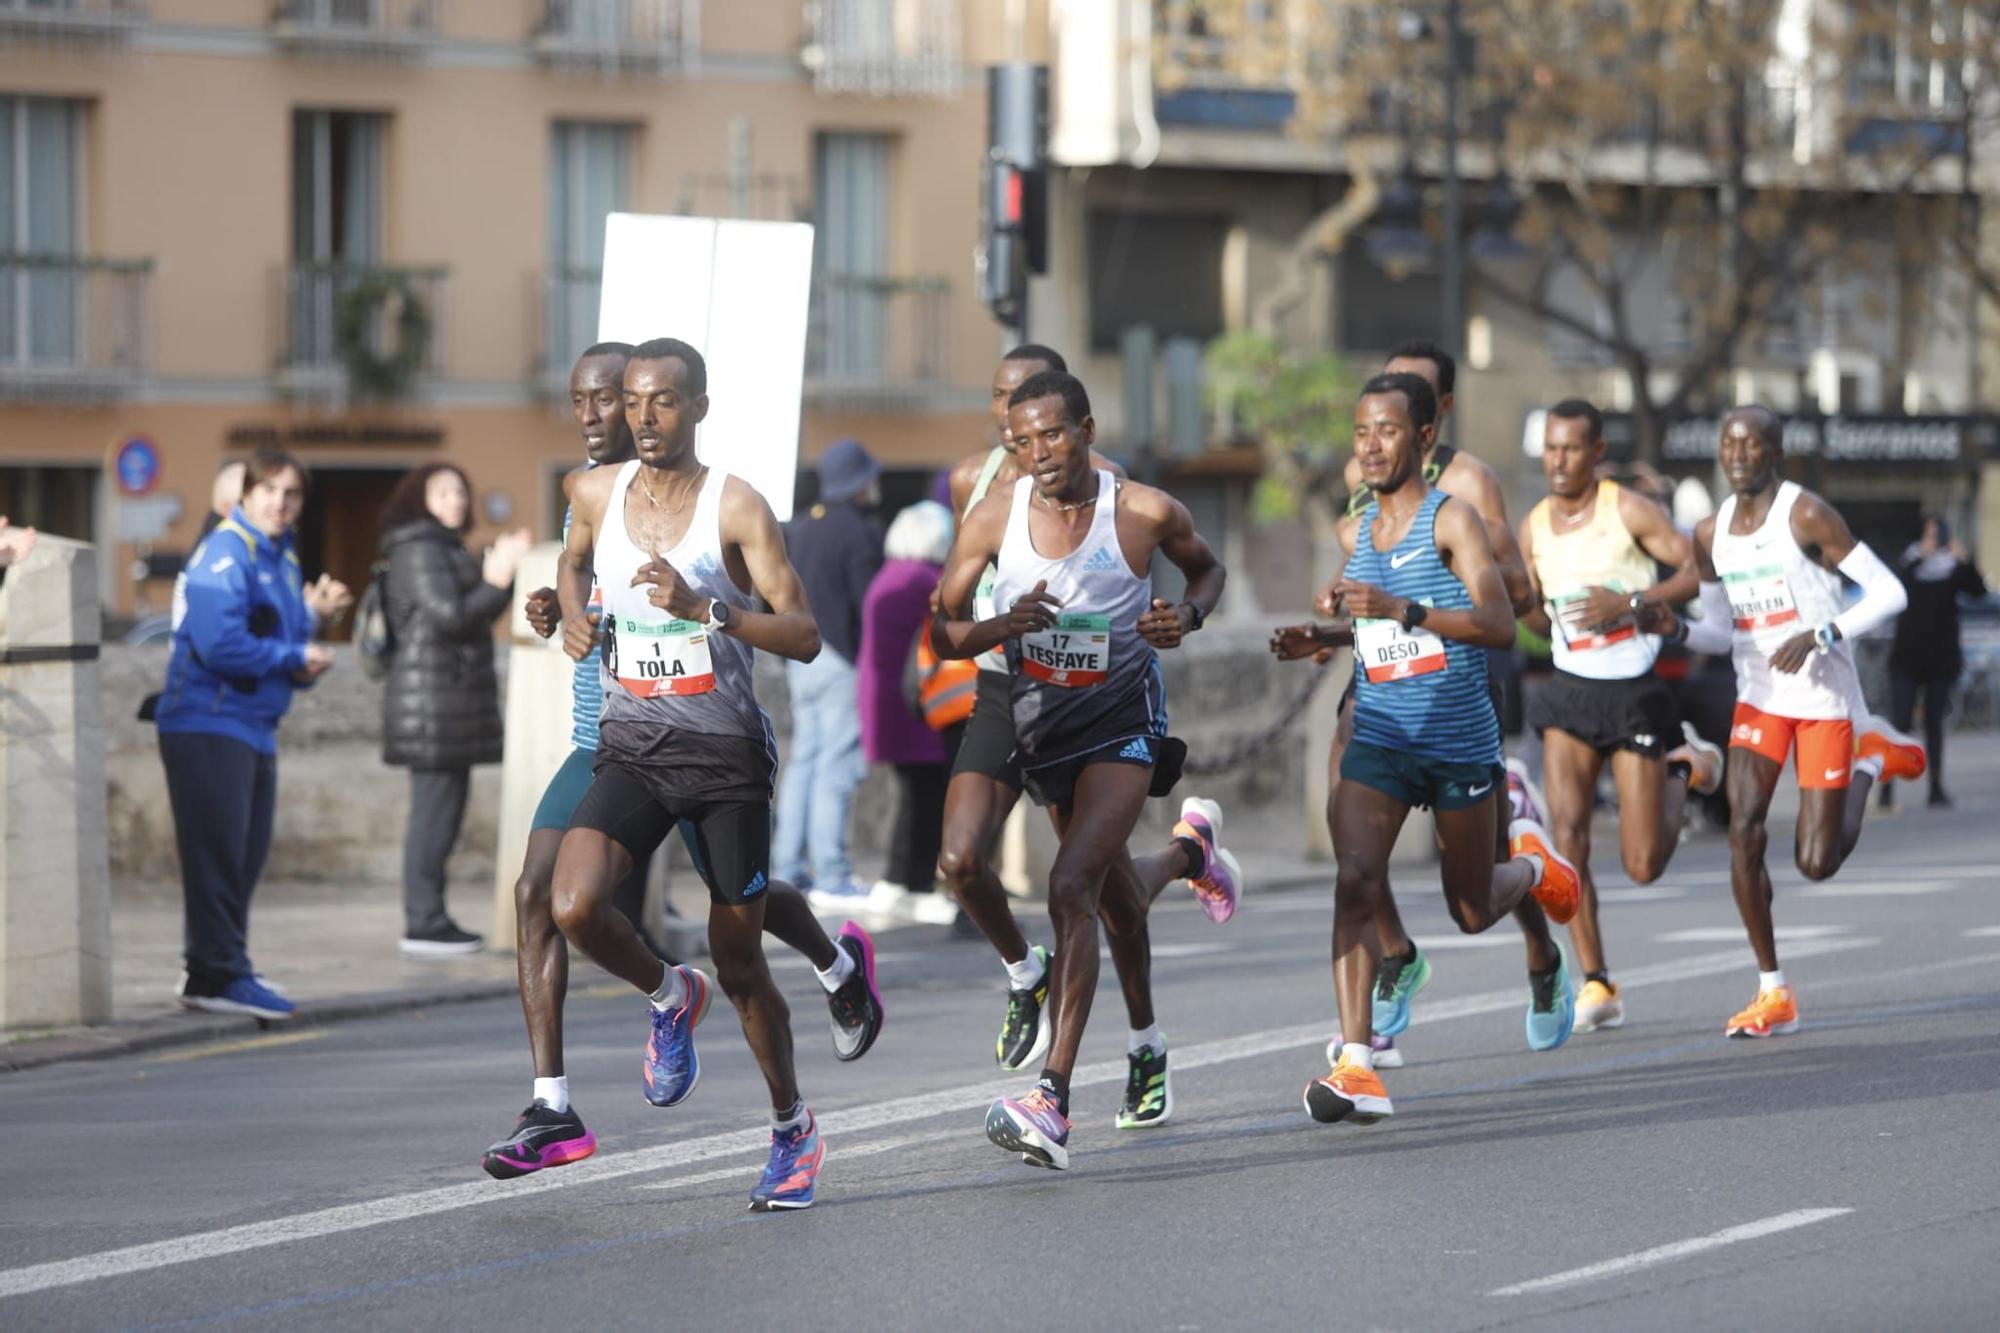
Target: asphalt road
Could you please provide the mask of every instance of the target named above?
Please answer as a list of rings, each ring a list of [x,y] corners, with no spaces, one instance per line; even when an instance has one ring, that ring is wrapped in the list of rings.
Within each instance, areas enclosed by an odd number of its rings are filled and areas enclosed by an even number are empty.
[[[1156,912],[1158,1006],[1177,1067],[1174,1123],[1142,1134],[1112,1128],[1124,1072],[1122,1011],[1107,968],[1076,1086],[1071,1172],[1022,1167],[983,1138],[984,1105],[1029,1083],[992,1065],[1002,977],[985,946],[905,933],[883,943],[889,1025],[879,1046],[855,1067],[832,1060],[816,984],[794,959],[781,971],[828,1152],[818,1206],[806,1214],[753,1215],[744,1208],[764,1155],[762,1086],[726,1007],[703,1028],[704,1080],[690,1103],[658,1112],[639,1096],[642,1002],[597,986],[573,1006],[570,1075],[578,1106],[602,1142],[592,1161],[503,1185],[481,1175],[476,1158],[525,1104],[529,1070],[515,1007],[483,1003],[112,1062],[41,1069],[0,1079],[0,1328],[245,1324],[275,1327],[1200,1328],[1303,1324],[1341,1328],[1990,1328],[2000,1301],[2000,997],[2000,904],[1992,900],[2000,832],[1984,808],[1881,821],[1839,880],[1812,888],[1780,876],[1781,945],[1806,1024],[1793,1038],[1726,1043],[1720,1027],[1755,987],[1716,842],[1689,845],[1661,886],[1607,892],[1612,963],[1627,992],[1628,1026],[1531,1056],[1521,1037],[1526,982],[1512,926],[1473,941],[1454,935],[1428,876],[1404,875],[1401,896],[1436,970],[1404,1043],[1412,1064],[1387,1076],[1398,1114],[1376,1127],[1314,1125],[1299,1104],[1332,1023],[1324,889],[1253,895],[1233,923],[1215,928],[1177,891]]]

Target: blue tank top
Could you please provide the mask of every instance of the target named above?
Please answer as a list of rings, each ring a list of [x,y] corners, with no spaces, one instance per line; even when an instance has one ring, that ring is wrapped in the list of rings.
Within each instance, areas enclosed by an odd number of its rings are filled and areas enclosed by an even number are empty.
[[[595,751],[599,744],[599,718],[603,696],[603,686],[600,671],[601,645],[593,645],[588,655],[574,666],[572,685],[573,694],[572,711],[573,721],[572,744],[576,749]],[[563,526],[563,538],[566,545],[569,533],[572,511],[566,508]],[[595,585],[590,610],[602,610],[594,595]]]
[[[1488,692],[1487,653],[1483,648],[1442,637],[1425,628],[1409,631],[1393,620],[1358,620],[1355,625],[1356,695],[1354,719],[1355,741],[1455,763],[1498,763],[1501,751],[1498,723]],[[1387,553],[1374,549],[1373,528],[1381,509],[1371,501],[1362,516],[1355,549],[1344,576],[1437,609],[1470,610],[1474,604],[1468,588],[1447,568],[1435,547],[1435,516],[1447,497],[1439,490],[1430,491],[1401,541]]]

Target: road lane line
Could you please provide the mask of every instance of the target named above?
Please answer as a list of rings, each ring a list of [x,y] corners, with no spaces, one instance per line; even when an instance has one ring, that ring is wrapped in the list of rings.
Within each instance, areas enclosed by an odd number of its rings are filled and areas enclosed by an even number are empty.
[[[174,1052],[144,1057],[150,1063],[178,1063],[222,1055],[249,1052],[319,1040],[328,1035],[329,1029],[321,1028],[287,1033],[272,1034],[198,1046]]]
[[[728,1157],[761,1154],[769,1149],[766,1131],[732,1131],[620,1154],[601,1154],[578,1164],[507,1181],[477,1180],[290,1215],[0,1271],[0,1299],[215,1258],[569,1188]],[[828,1136],[851,1134],[982,1108],[997,1098],[1021,1091],[1025,1075],[1017,1074],[928,1093],[888,1099],[822,1114],[819,1120]],[[1330,1019],[1176,1048],[1172,1059],[1179,1072],[1325,1043],[1334,1026]],[[1751,969],[1747,949],[1736,948],[1622,971],[1620,984],[1644,986]],[[1414,1013],[1413,1024],[1434,1023],[1511,1010],[1523,1004],[1524,985],[1425,1003]],[[1128,1064],[1123,1058],[1077,1066],[1071,1088],[1124,1082]],[[1804,942],[1787,950],[1787,962],[1874,945],[1877,939],[1864,937]]]
[[[1852,1208],[1839,1207],[1797,1210],[1698,1237],[1680,1241],[1506,1287],[1487,1293],[1495,1297],[1509,1297],[1551,1291],[1617,1276],[1685,1258],[1706,1251],[1822,1222],[1854,1212]]]

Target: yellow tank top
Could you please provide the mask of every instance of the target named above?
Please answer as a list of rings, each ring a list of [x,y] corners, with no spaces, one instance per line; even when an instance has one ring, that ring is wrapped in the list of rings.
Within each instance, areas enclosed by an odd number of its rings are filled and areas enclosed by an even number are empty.
[[[1528,520],[1534,569],[1553,628],[1551,637],[1555,667],[1571,674],[1598,679],[1630,679],[1649,672],[1658,653],[1658,638],[1640,633],[1629,615],[1608,628],[1587,631],[1573,619],[1586,589],[1600,585],[1627,594],[1643,591],[1656,583],[1656,563],[1639,545],[1623,521],[1619,508],[1620,486],[1611,480],[1600,480],[1590,521],[1582,527],[1558,533],[1553,527],[1550,501],[1546,498],[1531,510]]]

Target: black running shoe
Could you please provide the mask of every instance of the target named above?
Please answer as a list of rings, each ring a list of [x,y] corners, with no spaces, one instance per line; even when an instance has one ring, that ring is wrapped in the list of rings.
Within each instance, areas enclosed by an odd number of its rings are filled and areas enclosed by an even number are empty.
[[[1043,946],[1033,946],[1031,953],[1041,959],[1044,974],[1034,987],[1024,990],[1010,989],[1006,1017],[997,1042],[997,1060],[1004,1069],[1017,1070],[1046,1054],[1052,1038],[1052,1022],[1048,1007],[1050,993],[1052,952]]]
[[[1150,1045],[1128,1056],[1128,1080],[1123,1102],[1116,1116],[1116,1126],[1121,1129],[1147,1128],[1166,1124],[1171,1117],[1173,1106],[1165,1041],[1162,1035],[1160,1048],[1156,1050]]]
[[[848,921],[834,942],[853,961],[853,971],[842,985],[829,995],[834,1052],[840,1061],[856,1061],[867,1053],[881,1031],[885,1011],[876,985],[872,939],[856,922]]]
[[[481,1165],[488,1174],[497,1179],[508,1179],[533,1173],[546,1168],[580,1161],[595,1152],[596,1142],[573,1109],[558,1113],[541,1100],[536,1100],[523,1112],[510,1136],[486,1150]]]

